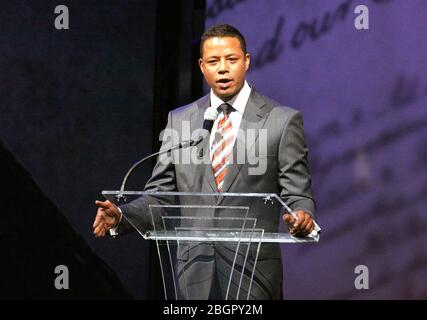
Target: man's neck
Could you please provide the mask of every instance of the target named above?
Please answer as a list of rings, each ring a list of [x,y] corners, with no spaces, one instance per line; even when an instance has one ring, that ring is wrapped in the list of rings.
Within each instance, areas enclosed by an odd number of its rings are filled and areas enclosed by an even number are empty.
[[[222,101],[227,102],[228,102],[238,95],[241,91],[243,87],[243,85],[235,94],[230,96],[224,97],[219,97]]]
[[[224,100],[214,94],[213,90],[211,90],[211,106],[215,107],[216,108],[218,107],[225,102],[229,104],[237,111],[242,114],[243,114],[244,111],[251,92],[251,89],[248,83],[245,81],[243,86],[239,92],[235,95],[233,95],[230,99]]]
[[[216,95],[212,90],[212,92],[216,97],[220,99],[224,102],[228,102],[234,98],[240,93],[244,86],[246,82],[245,80],[242,85],[234,94],[229,96],[223,97]]]

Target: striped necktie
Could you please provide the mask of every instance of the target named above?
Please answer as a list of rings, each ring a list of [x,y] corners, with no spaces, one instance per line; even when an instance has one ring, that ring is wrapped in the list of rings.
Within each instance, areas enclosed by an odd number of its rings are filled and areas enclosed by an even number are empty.
[[[232,107],[228,104],[223,104],[219,107],[222,112],[222,116],[218,123],[214,141],[212,147],[211,156],[212,154],[212,166],[216,184],[219,192],[223,192],[222,191],[224,180],[228,170],[227,166],[230,161],[232,151],[232,147],[234,138],[232,132],[232,123],[229,117]]]

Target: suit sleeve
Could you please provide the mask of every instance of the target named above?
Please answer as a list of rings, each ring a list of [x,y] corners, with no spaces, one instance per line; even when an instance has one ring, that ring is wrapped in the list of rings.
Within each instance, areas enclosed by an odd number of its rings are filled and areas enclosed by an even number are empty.
[[[309,170],[308,157],[308,149],[305,142],[302,115],[298,112],[293,112],[286,122],[280,139],[278,152],[279,166],[279,173],[280,195],[287,205],[293,210],[301,209],[315,217],[315,204],[312,193],[311,186],[311,178]]]
[[[151,228],[153,224],[153,220],[150,213],[149,204],[154,203],[158,204],[158,199],[150,198],[146,196],[142,196],[127,204],[119,207],[125,217],[119,225],[117,230],[118,234],[122,234],[128,232],[132,227],[136,228],[140,231],[144,232],[147,228]],[[175,169],[173,159],[173,153],[167,153],[159,156],[152,172],[152,176],[146,184],[144,191],[161,192],[171,192],[176,191],[176,184]],[[177,137],[174,135],[172,119],[172,113],[169,113],[167,126],[162,133],[162,143],[161,150],[167,149],[173,146]]]
[[[147,183],[144,190],[146,191],[169,192],[176,191],[176,182],[175,169],[173,161],[173,153],[169,153],[163,154],[159,156],[152,172],[152,176]],[[172,113],[170,112],[168,116],[168,123],[164,131],[163,130],[161,141],[162,141],[161,150],[166,150],[179,143],[179,137],[177,137],[175,131],[173,130]]]

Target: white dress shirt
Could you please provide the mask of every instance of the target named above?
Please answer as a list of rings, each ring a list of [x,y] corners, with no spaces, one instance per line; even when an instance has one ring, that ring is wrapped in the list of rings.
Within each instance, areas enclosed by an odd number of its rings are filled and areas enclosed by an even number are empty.
[[[236,96],[226,103],[232,106],[235,111],[231,112],[229,116],[232,123],[232,129],[233,139],[230,148],[233,148],[235,140],[236,139],[242,118],[244,112],[251,93],[251,88],[245,80],[244,86]],[[214,122],[209,142],[210,150],[212,149],[213,143],[217,129],[218,123],[225,115],[221,112],[215,122]],[[211,106],[217,108],[225,102],[215,95],[211,88],[210,96]]]

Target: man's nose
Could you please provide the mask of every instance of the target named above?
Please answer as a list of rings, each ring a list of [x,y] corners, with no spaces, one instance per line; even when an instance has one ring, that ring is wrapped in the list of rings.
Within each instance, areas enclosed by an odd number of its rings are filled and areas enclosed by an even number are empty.
[[[220,61],[219,68],[218,72],[221,74],[227,73],[228,71],[228,65],[225,59]]]

